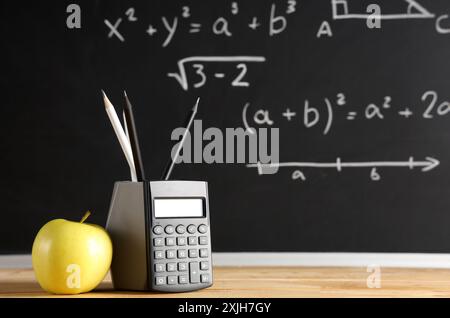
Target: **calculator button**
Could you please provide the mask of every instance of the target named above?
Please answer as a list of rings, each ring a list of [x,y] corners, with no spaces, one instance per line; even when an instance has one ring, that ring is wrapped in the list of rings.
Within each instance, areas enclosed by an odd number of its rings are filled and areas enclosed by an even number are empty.
[[[208,244],[208,240],[207,236],[200,236],[199,239],[199,244],[202,245],[206,245]]]
[[[166,253],[166,257],[169,259],[174,259],[176,257],[176,253],[175,250],[167,250]]]
[[[155,226],[153,229],[153,233],[156,235],[159,235],[163,233],[163,227],[158,225],[159,226]]]
[[[200,256],[201,258],[205,258],[208,257],[208,250],[206,249],[200,249]]]
[[[209,263],[207,262],[200,262],[200,269],[203,270],[208,270],[209,268]]]
[[[198,251],[195,249],[191,249],[188,251],[189,257],[190,258],[197,258],[198,256]]]
[[[179,284],[187,284],[188,282],[188,276],[186,275],[181,275],[183,276],[179,276]]]
[[[164,246],[164,239],[162,238],[154,238],[153,242],[155,247]]]
[[[173,234],[174,232],[174,227],[171,225],[167,225],[165,228],[166,235],[167,234]]]
[[[177,270],[177,264],[175,263],[167,263],[167,271],[169,272],[173,272]]]
[[[176,232],[179,234],[184,234],[186,230],[185,226],[181,225],[178,225],[176,228]]]
[[[177,276],[168,276],[168,284],[171,285],[177,284]]]
[[[191,226],[190,224],[187,228],[188,233],[193,234],[196,232],[196,226],[191,224]]]
[[[174,246],[175,244],[175,238],[173,237],[167,237],[166,240],[166,246]]]
[[[154,254],[155,259],[160,259],[164,258],[164,252],[162,251],[155,251]]]
[[[197,245],[197,238],[193,236],[189,236],[191,237],[188,237],[188,245]]]
[[[155,264],[155,272],[163,272],[165,271],[165,267],[164,264]]]
[[[205,234],[207,231],[207,226],[205,224],[201,224],[198,228],[198,230],[201,234]]]
[[[179,250],[177,251],[178,255],[178,258],[186,258],[187,256],[186,250]]]
[[[183,263],[185,262],[181,263],[178,263],[178,270],[181,271],[187,271],[187,263]]]
[[[210,274],[202,274],[201,277],[201,282],[204,283],[208,283],[210,282],[209,275]]]
[[[155,284],[158,285],[162,285],[166,284],[166,278],[164,277],[156,277],[155,280]]]
[[[186,238],[184,237],[177,237],[177,244],[178,246],[182,246],[186,245]]]
[[[199,267],[199,263],[197,262],[192,262],[189,264],[190,274],[190,282],[193,283],[199,283],[200,281]]]

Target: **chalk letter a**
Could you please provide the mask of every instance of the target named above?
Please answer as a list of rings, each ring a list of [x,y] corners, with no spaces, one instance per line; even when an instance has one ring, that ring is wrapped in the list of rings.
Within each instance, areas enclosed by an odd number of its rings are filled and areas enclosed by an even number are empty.
[[[317,38],[321,38],[323,34],[324,35],[328,35],[326,36],[331,37],[333,36],[331,28],[328,22],[327,21],[323,21],[321,25],[317,34]]]

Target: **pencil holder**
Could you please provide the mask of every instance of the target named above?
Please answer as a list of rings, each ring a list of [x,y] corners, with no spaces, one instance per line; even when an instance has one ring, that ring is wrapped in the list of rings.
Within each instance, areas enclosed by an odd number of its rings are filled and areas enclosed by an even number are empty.
[[[106,228],[113,242],[113,257],[111,265],[111,272],[114,288],[118,289],[139,290],[144,290],[148,289],[146,232],[146,211],[144,182],[116,182],[114,186]]]
[[[114,289],[143,291],[150,290],[171,292],[188,291],[199,289],[211,286],[212,280],[211,255],[208,192],[207,182],[199,181],[175,181],[129,182],[115,182],[106,226],[113,243],[113,255],[111,267],[111,273]],[[179,237],[195,238],[195,246],[189,242],[185,242],[184,246],[179,246]],[[185,269],[178,268],[169,270],[169,263],[173,264],[178,262],[188,264]],[[188,255],[180,255],[180,250],[190,251]],[[174,251],[174,255],[170,255],[170,251]],[[182,228],[185,234],[180,234]],[[166,215],[160,216],[165,211]],[[184,258],[178,260],[180,256]]]

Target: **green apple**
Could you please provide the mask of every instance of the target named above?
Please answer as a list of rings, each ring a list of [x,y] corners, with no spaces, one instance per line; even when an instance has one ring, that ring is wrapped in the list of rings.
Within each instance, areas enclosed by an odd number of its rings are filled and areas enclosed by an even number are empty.
[[[91,213],[87,212],[80,222],[74,222],[61,219],[52,220],[43,226],[38,233],[34,241],[32,251],[32,261],[35,274],[40,286],[46,291],[57,294],[77,294],[91,291],[102,281],[109,270],[112,258],[112,243],[106,231],[101,226],[83,223]]]

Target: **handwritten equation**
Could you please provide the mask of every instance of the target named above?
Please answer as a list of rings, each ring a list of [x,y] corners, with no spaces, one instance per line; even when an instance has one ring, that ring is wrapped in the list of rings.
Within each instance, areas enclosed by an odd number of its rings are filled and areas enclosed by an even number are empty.
[[[230,83],[232,87],[247,87],[251,84],[245,80],[248,68],[246,64],[251,63],[265,62],[266,61],[265,57],[259,56],[194,56],[190,57],[184,58],[177,62],[179,72],[169,73],[166,75],[175,79],[186,92],[189,88],[189,81],[187,76],[186,67],[191,66],[194,68],[196,77],[192,85],[195,88],[203,87],[207,82],[208,78],[212,76],[217,79],[225,79],[227,74],[223,72],[215,72],[211,75],[208,75],[205,65],[212,63],[231,63],[235,64],[236,70],[235,74],[230,75],[234,78]]]
[[[364,120],[374,120],[382,121],[391,116],[396,116],[406,120],[415,116],[428,120],[433,118],[447,116],[450,112],[450,101],[447,99],[442,99],[436,91],[429,90],[423,93],[418,105],[414,106],[405,106],[394,101],[391,96],[385,96],[382,100],[370,103],[360,106],[348,102],[347,95],[343,93],[338,93],[333,99],[329,98],[324,98],[322,102],[313,103],[308,100],[304,100],[302,107],[293,108],[287,107],[280,111],[272,111],[268,109],[257,109],[251,114],[249,114],[250,103],[245,104],[242,110],[242,119],[244,127],[250,132],[254,133],[253,125],[259,126],[263,125],[270,126],[280,124],[281,121],[303,126],[308,129],[319,128],[325,136],[329,134],[337,117],[343,118],[347,121]]]
[[[251,36],[253,32],[264,32],[270,37],[283,33],[288,27],[289,17],[298,11],[299,3],[295,0],[285,0],[287,1],[270,4],[265,13],[260,16],[242,13],[239,1],[234,1],[229,4],[228,10],[215,18],[214,22],[206,24],[198,14],[188,5],[180,6],[175,16],[161,16],[158,21],[151,21],[146,28],[138,31],[147,37],[155,38],[158,34],[163,48],[167,48],[176,36],[192,36],[204,32],[208,32],[214,35],[225,37],[242,36],[242,25],[234,26],[231,22],[237,16],[244,21],[245,28]],[[381,22],[397,20],[407,21],[418,20],[434,20],[434,26],[437,33],[442,34],[450,34],[450,19],[448,14],[434,14],[417,0],[401,0],[404,4],[402,12],[384,12],[381,6],[374,3],[369,5],[364,13],[350,10],[351,0],[331,0],[331,21],[360,20],[365,20],[369,28],[377,27],[381,29]],[[122,23],[135,23],[141,19],[145,19],[145,15],[140,15],[133,6],[123,11],[122,16],[113,20],[104,18],[104,23],[107,28],[107,36],[125,42],[126,38],[121,29]],[[325,20],[320,23],[318,20],[316,38],[333,37],[333,30],[329,20]]]
[[[130,7],[114,18],[106,17],[104,21],[106,35],[109,40],[124,43],[130,32],[139,32],[143,37],[163,48],[175,47],[174,41],[192,39],[199,35],[210,35],[219,40],[247,37],[252,40],[255,34],[262,34],[271,40],[291,29],[293,23],[313,13],[308,12],[312,7],[295,0],[283,0],[275,2],[266,2],[253,7],[242,1],[230,1],[214,16],[205,18],[204,11],[183,3],[169,13],[163,13],[155,18],[149,18],[144,11],[139,11],[134,7]],[[334,96],[327,96],[317,100],[305,99],[296,105],[276,105],[272,108],[247,103],[243,106],[241,114],[243,125],[249,133],[256,134],[256,126],[291,126],[319,132],[323,135],[331,134],[338,121],[349,125],[360,121],[381,123],[396,118],[406,121],[414,119],[431,120],[447,116],[450,112],[450,101],[448,96],[441,96],[437,91],[429,90],[422,93],[416,102],[407,104],[401,102],[388,95],[356,104],[347,92],[339,92]],[[441,35],[450,34],[450,20],[448,12],[435,12],[420,0],[398,0],[394,10],[382,7],[382,1],[374,0],[365,8],[358,0],[329,0],[326,4],[328,11],[327,17],[312,22],[307,32],[316,42],[339,36],[333,28],[337,25],[353,20],[365,22],[368,30],[387,26],[391,20],[400,23],[414,23],[414,21],[429,21],[432,26],[431,32]],[[252,84],[250,74],[256,69],[270,66],[265,55],[270,56],[266,51],[254,54],[226,55],[182,55],[165,74],[169,78],[184,91],[199,89],[210,83],[221,83],[233,88],[249,88]],[[268,164],[248,164],[248,168],[257,170],[262,176],[264,168],[276,166],[280,168],[291,169],[291,178],[295,180],[306,181],[306,169],[335,169],[340,172],[344,169],[369,169],[370,180],[378,182],[381,178],[381,169],[398,168],[420,169],[423,173],[434,169],[441,163],[433,156],[417,159],[412,156],[406,156],[406,160],[393,161],[360,161],[344,160],[340,157],[324,162],[284,162]]]
[[[160,20],[149,23],[146,29],[140,31],[148,37],[152,38],[162,33],[161,47],[165,48],[169,46],[175,36],[193,36],[202,32],[208,32],[216,36],[227,37],[232,37],[236,34],[241,35],[242,29],[236,29],[230,24],[230,19],[225,16],[230,15],[233,17],[240,16],[247,21],[245,28],[250,32],[258,32],[263,29],[263,23],[267,24],[264,30],[271,37],[279,34],[285,31],[288,25],[288,16],[297,11],[297,0],[286,0],[282,5],[271,4],[264,17],[249,15],[242,16],[240,5],[237,1],[231,2],[227,12],[223,12],[223,16],[217,16],[212,24],[206,24],[202,22],[201,18],[195,15],[195,11],[189,6],[180,6],[176,16],[172,17],[165,16],[161,16]],[[121,42],[126,42],[126,37],[121,30],[122,23],[133,23],[145,18],[140,15],[133,6],[124,11],[122,16],[114,20],[108,19],[104,19],[104,23],[107,28],[107,36],[111,39],[117,39]]]

